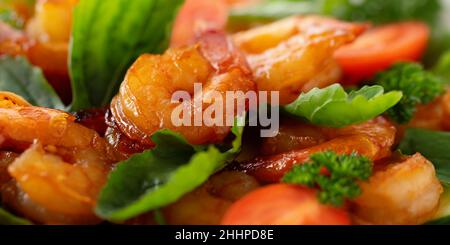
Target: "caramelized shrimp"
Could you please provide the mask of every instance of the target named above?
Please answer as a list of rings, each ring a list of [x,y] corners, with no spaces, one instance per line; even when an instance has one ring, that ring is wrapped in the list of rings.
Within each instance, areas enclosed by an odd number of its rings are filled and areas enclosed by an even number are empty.
[[[245,93],[254,90],[254,83],[251,79],[251,73],[243,56],[234,48],[232,43],[222,32],[208,31],[200,37],[197,45],[179,49],[169,49],[164,55],[141,55],[129,70],[121,86],[119,93],[113,100],[111,104],[111,112],[119,129],[129,138],[145,145],[152,145],[150,137],[155,131],[165,128],[180,132],[191,144],[200,144],[220,142],[229,134],[230,126],[176,126],[171,117],[173,110],[178,107],[180,103],[173,103],[171,99],[174,92],[186,90],[190,95],[194,94],[194,83],[201,83],[203,87],[202,97],[181,102],[190,109],[199,110],[194,101],[199,100],[205,110],[208,104],[205,98],[214,93],[218,93],[224,97],[227,91],[241,91]],[[194,112],[189,115],[192,120]],[[241,111],[246,108],[236,108]]]
[[[23,55],[28,46],[28,39],[24,33],[19,31],[0,21],[0,56],[5,54],[15,56],[19,55]]]
[[[218,225],[228,208],[236,201],[248,193],[259,187],[258,183],[253,177],[249,176],[244,173],[231,171],[232,172],[223,172],[211,177],[209,181],[197,189],[183,197],[175,203],[170,205],[163,210],[164,218],[168,224],[187,225],[185,224],[196,225]]]
[[[407,126],[408,127],[426,128],[431,130],[450,131],[450,89],[445,94],[432,103],[425,105],[418,106],[418,110],[413,119]]]
[[[301,92],[305,92],[315,87],[324,87],[340,81],[341,75],[341,70],[333,58],[333,52],[343,45],[351,42],[365,29],[365,25],[347,23],[322,17],[310,16],[308,17],[292,17],[277,22],[238,33],[234,35],[234,40],[237,44],[246,54],[259,90],[268,91],[280,91],[280,104],[287,104],[295,100]]]
[[[9,206],[40,223],[94,223],[100,221],[93,213],[97,195],[104,183],[113,163],[118,160],[120,156],[116,154],[96,132],[75,123],[75,117],[61,111],[37,107],[29,106],[19,97],[14,97],[4,93],[0,93],[2,99],[0,103],[0,150],[8,150],[23,154],[16,158],[7,168],[9,175],[14,179],[2,191],[3,200]]]
[[[40,0],[36,3],[34,16],[26,23],[25,31],[21,31],[13,29],[5,24],[0,22],[0,55],[26,56],[31,63],[41,68],[52,85],[65,102],[70,102],[71,94],[70,82],[68,72],[68,50],[71,31],[72,19],[72,11],[79,0]]]
[[[395,127],[384,118],[380,117],[368,122],[339,129],[321,128],[309,125],[305,125],[299,122],[295,126],[295,133],[290,137],[286,137],[286,127],[281,126],[279,135],[270,141],[268,146],[263,145],[262,149],[269,149],[270,152],[285,152],[275,155],[260,157],[246,162],[237,164],[232,167],[235,169],[245,171],[259,180],[263,182],[278,182],[286,172],[290,170],[294,164],[300,164],[306,162],[311,154],[322,151],[330,150],[342,154],[349,154],[356,152],[373,160],[385,158],[391,154],[390,149],[394,143],[396,131]],[[282,148],[272,148],[276,144],[289,146],[285,150]]]
[[[434,167],[432,163],[419,154],[418,154],[388,165],[381,169],[375,172],[368,182],[361,182],[362,195],[354,201],[353,214],[357,223],[368,224],[380,224],[413,225],[422,224],[432,218],[439,204],[440,196],[443,191],[443,189],[436,175]]]

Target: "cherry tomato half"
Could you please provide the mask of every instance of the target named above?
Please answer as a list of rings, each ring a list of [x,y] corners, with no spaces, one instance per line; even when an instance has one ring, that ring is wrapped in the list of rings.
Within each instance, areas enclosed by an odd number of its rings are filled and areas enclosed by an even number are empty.
[[[222,221],[223,225],[350,225],[350,220],[347,212],[343,209],[321,204],[317,199],[315,190],[295,185],[283,184],[275,184],[259,189],[248,194],[231,206],[226,213]]]
[[[359,81],[370,78],[378,72],[384,70],[393,64],[400,61],[416,61],[420,59],[427,45],[429,39],[430,33],[429,27],[425,24],[420,22],[403,22],[379,27],[371,30],[360,37],[353,43],[341,48],[335,53],[335,57],[342,68],[347,81],[351,84],[355,84]]]

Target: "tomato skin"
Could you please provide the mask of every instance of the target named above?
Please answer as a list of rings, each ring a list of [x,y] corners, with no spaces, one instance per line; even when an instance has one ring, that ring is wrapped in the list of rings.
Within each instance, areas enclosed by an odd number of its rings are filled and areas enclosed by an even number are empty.
[[[229,8],[227,2],[224,0],[186,0],[184,4],[181,8],[175,21],[173,28],[170,46],[175,48],[184,46],[194,44],[197,35],[206,29],[224,30],[226,26],[228,18],[228,12]]]
[[[246,195],[231,206],[226,213],[221,223],[225,225],[350,225],[350,219],[348,213],[343,209],[321,204],[317,199],[315,190],[295,185],[283,184],[274,184],[256,190]]]
[[[429,27],[425,24],[421,22],[403,22],[374,28],[363,35],[353,43],[339,49],[335,54],[335,58],[343,70],[348,84],[354,84],[362,80],[371,78],[377,73],[388,68],[393,64],[402,61],[418,61],[422,56],[426,48],[429,39],[430,33]]]

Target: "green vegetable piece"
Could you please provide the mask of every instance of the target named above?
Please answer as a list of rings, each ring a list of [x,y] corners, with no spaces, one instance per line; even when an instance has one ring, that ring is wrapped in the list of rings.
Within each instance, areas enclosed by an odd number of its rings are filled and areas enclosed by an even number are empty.
[[[16,58],[5,56],[0,58],[0,91],[7,91],[12,92],[21,96],[33,105],[58,109],[64,109],[64,105],[49,83],[48,83],[40,69],[31,65],[25,58],[19,57]]]
[[[230,149],[224,152],[219,151],[215,146],[199,147],[190,145],[181,135],[168,130],[163,130],[156,133],[151,137],[157,146],[153,149],[133,156],[129,159],[120,163],[110,175],[107,183],[100,195],[96,209],[96,213],[103,218],[114,221],[122,221],[146,212],[157,209],[174,202],[203,183],[213,174],[224,167],[226,162],[240,151],[243,131],[243,127],[235,126],[232,130],[235,138]],[[245,119],[240,118],[236,125],[244,125]]]
[[[30,225],[33,224],[29,221],[25,219],[17,217],[0,207],[0,225]]]
[[[368,180],[372,173],[372,162],[367,158],[354,153],[350,155],[338,155],[333,152],[322,152],[311,155],[310,162],[303,163],[297,165],[283,177],[283,182],[301,185],[305,185],[312,188],[319,187],[318,197],[319,201],[325,204],[330,204],[336,206],[341,206],[346,199],[353,199],[361,194],[361,189],[357,182],[361,180]],[[326,170],[329,174],[324,172]]]
[[[288,17],[293,15],[319,13],[319,1],[314,1],[301,0],[299,1],[266,1],[261,4],[248,6],[249,7],[242,7],[236,8],[231,10],[230,17],[231,24],[240,25],[250,22],[257,21],[270,21]]]
[[[440,179],[440,181],[448,185],[450,184],[450,133],[446,132],[433,131],[422,129],[418,129],[412,128],[407,130],[399,148],[404,154],[412,155],[418,152],[420,153],[434,164],[438,178]]]
[[[443,54],[436,65],[433,69],[434,74],[435,74],[444,80],[446,81],[444,82],[450,83],[450,51],[447,51],[447,52]]]
[[[437,20],[441,6],[440,0],[396,0],[392,1],[380,0],[322,0],[322,12],[324,13],[341,19],[353,21],[368,21],[379,24],[402,21],[403,20],[419,20],[424,21],[430,24],[434,24]]]
[[[111,99],[117,92],[127,70],[140,54],[147,53],[160,53],[167,48],[171,25],[178,8],[183,0],[116,0],[112,1],[86,0],[81,0],[74,11],[74,18],[69,67],[72,80],[73,97],[72,110],[86,109],[92,107],[101,107],[109,104]]]
[[[414,63],[399,63],[394,65],[386,71],[380,73],[376,76],[375,81],[378,85],[380,85],[387,91],[403,91],[403,97],[401,101],[386,113],[398,123],[403,124],[408,123],[413,117],[416,111],[417,104],[426,104],[431,102],[444,92],[443,81],[431,73],[424,70],[421,65]]]
[[[311,123],[325,126],[338,128],[353,124],[360,123],[371,119],[381,114],[399,102],[402,97],[402,93],[397,91],[392,91],[388,93],[384,94],[384,89],[380,86],[366,86],[358,91],[354,91],[347,94],[341,85],[335,84],[323,89],[316,88],[307,93],[303,93],[296,101],[284,107],[285,111],[292,115],[307,118]]]

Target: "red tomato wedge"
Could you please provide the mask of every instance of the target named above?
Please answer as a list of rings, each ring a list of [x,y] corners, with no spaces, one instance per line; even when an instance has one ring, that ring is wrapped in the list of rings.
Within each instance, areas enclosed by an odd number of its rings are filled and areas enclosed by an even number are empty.
[[[195,42],[196,35],[200,32],[209,29],[224,30],[226,26],[228,18],[228,3],[224,0],[186,0],[184,4],[181,8],[175,21],[172,33],[171,42],[171,47],[180,47],[192,44]]]
[[[341,48],[335,53],[335,57],[342,68],[347,81],[353,84],[364,79],[369,79],[378,72],[386,69],[396,62],[403,61],[416,61],[420,59],[427,45],[429,39],[430,33],[429,27],[425,24],[421,22],[403,22],[379,27],[369,31],[360,37],[353,43]]]
[[[333,207],[321,204],[317,199],[315,190],[295,185],[283,184],[275,184],[259,189],[248,194],[231,206],[226,213],[222,221],[223,225],[350,225],[350,220],[348,213],[343,209]]]

